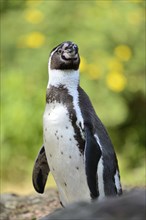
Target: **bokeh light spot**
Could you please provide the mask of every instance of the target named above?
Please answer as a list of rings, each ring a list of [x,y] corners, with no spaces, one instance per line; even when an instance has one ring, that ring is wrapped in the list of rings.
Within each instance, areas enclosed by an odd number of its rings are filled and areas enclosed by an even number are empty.
[[[24,47],[33,48],[38,48],[42,46],[44,44],[45,40],[45,35],[44,35],[40,32],[31,32],[30,34],[22,36],[19,38],[17,46],[21,48],[26,48]]]
[[[116,47],[114,51],[116,56],[121,60],[123,61],[127,61],[131,58],[132,54],[132,52],[130,48],[131,47],[127,47],[129,46],[122,44],[124,45],[120,45]]]
[[[127,79],[126,78],[122,73],[118,72],[110,72],[107,76],[106,81],[108,88],[116,92],[120,92],[124,90],[126,86],[127,83]]]
[[[25,19],[29,22],[34,24],[38,24],[38,23],[42,22],[42,21],[44,18],[44,16],[42,12],[36,9],[29,9],[25,11],[24,14]]]

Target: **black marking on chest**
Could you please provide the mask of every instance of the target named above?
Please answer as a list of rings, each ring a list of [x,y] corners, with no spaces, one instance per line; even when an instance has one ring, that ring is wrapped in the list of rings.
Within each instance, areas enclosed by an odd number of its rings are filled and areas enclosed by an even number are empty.
[[[66,106],[68,111],[68,115],[74,129],[75,134],[74,137],[78,144],[77,145],[81,153],[83,153],[84,152],[85,142],[83,138],[82,137],[80,130],[81,128],[78,127],[76,123],[77,122],[77,118],[76,113],[74,109],[73,102],[73,97],[68,93],[68,89],[61,85],[59,87],[51,86],[47,89],[46,97],[46,101],[48,104],[53,102],[56,101],[57,103],[61,103]],[[67,126],[66,129],[69,129]]]

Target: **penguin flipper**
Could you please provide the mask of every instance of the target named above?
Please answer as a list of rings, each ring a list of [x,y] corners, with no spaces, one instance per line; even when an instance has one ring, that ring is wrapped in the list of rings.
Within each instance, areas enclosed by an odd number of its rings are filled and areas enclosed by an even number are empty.
[[[101,151],[100,147],[97,142],[93,134],[92,133],[91,129],[87,127],[85,127],[85,139],[86,137],[85,152],[85,171],[86,173],[88,186],[90,191],[90,196],[91,194],[92,199],[97,198],[99,195],[97,183],[97,171],[98,163],[100,159],[101,155]]]
[[[39,152],[35,162],[34,165],[32,176],[32,179],[33,185],[35,189],[38,193],[43,193],[44,191],[45,186],[49,172],[50,172],[50,170],[47,160],[44,146],[42,146]]]

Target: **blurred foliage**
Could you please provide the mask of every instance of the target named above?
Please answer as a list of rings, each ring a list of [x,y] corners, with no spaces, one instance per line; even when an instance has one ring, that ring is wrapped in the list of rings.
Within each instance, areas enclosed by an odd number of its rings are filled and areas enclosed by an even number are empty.
[[[73,41],[79,45],[81,60],[80,70],[81,74],[81,85],[90,97],[97,113],[107,128],[119,157],[122,180],[123,184],[139,184],[144,185],[145,129],[145,109],[146,105],[145,96],[144,74],[145,70],[144,47],[145,41],[144,0],[128,0],[124,1],[116,0],[95,1],[73,0],[69,1],[25,0],[18,1],[14,0],[1,0],[1,112],[1,171],[3,182],[3,187],[5,191],[9,184],[19,185],[22,191],[25,184],[28,179],[31,186],[31,175],[33,163],[39,149],[42,144],[42,118],[45,105],[45,93],[48,78],[47,69],[49,53],[52,48],[61,42],[67,40]]]

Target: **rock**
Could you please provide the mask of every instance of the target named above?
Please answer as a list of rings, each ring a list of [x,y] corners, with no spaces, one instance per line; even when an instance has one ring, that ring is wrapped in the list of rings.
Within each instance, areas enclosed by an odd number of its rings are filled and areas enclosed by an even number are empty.
[[[145,218],[146,204],[145,189],[134,189],[124,193],[122,196],[118,197],[108,198],[101,201],[97,201],[97,200],[91,203],[85,202],[81,202],[72,204],[65,208],[54,212],[53,214],[47,215],[46,217],[39,219],[42,220],[61,220],[59,219],[66,220],[87,220],[92,219],[92,220],[96,219],[97,220],[101,219],[108,220],[144,220]]]

